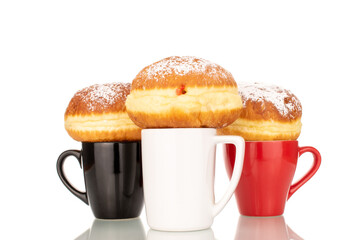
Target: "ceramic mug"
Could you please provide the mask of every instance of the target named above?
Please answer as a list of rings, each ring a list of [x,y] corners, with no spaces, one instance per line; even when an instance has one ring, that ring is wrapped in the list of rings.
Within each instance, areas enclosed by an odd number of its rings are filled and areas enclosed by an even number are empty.
[[[244,165],[242,175],[236,190],[235,195],[240,213],[247,216],[275,216],[282,215],[284,211],[286,201],[304,184],[314,175],[320,166],[321,162],[321,155],[314,147],[298,147],[298,141],[246,141],[245,146],[245,150]],[[309,171],[299,180],[295,183],[291,184],[294,176],[298,159],[304,152],[309,152],[313,154],[314,160],[313,165]],[[233,173],[236,151],[235,146],[226,143],[225,148],[225,165],[230,178]]]
[[[242,169],[244,152],[244,140],[238,136],[216,136],[216,130],[211,128],[174,128],[172,129],[146,129],[142,130],[142,146],[144,189],[145,206],[148,224],[152,229],[166,231],[188,231],[199,230],[208,228],[212,225],[213,219],[224,207],[231,197],[237,185],[240,178]],[[234,172],[228,188],[225,194],[219,202],[215,204],[214,193],[215,157],[215,149],[217,143],[232,143],[235,147],[236,155],[234,161]]]
[[[76,150],[69,150],[62,153],[59,157],[57,163],[57,171],[61,180],[68,190],[85,203],[91,206],[94,216],[101,219],[115,219],[134,218],[139,216],[143,207],[143,188],[142,175],[141,144],[140,140],[132,142],[82,142],[82,151]],[[86,192],[81,192],[71,185],[64,172],[63,166],[68,156],[74,156],[83,168]]]

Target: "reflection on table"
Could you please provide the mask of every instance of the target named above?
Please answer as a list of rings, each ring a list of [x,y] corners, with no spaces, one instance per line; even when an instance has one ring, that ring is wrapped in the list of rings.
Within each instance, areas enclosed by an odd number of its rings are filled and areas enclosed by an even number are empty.
[[[145,240],[146,238],[145,231],[142,223],[140,219],[136,218],[137,219],[123,220],[103,220],[95,219],[93,222],[91,227],[78,237],[74,240],[117,240],[121,239],[132,240]]]
[[[271,217],[252,217],[240,216],[238,222],[237,230],[235,240],[261,240],[265,239],[288,240],[304,240],[294,232],[292,230],[290,227],[288,227],[283,216]]]
[[[215,240],[214,235],[214,234],[211,228],[206,230],[187,232],[166,232],[158,231],[150,229],[148,232],[147,236],[147,240]]]

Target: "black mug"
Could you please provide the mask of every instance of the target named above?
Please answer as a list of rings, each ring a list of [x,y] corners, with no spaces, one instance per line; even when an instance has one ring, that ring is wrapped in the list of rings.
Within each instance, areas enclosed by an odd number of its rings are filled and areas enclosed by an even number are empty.
[[[57,171],[60,178],[64,185],[77,197],[87,204],[91,206],[94,216],[100,219],[119,219],[134,218],[140,215],[144,203],[143,190],[142,166],[141,153],[141,141],[135,141],[133,142],[82,142],[82,150],[69,150],[62,153],[59,157],[57,163]],[[65,161],[68,156],[74,156],[83,168],[86,192],[82,192],[73,187],[64,174],[63,167]]]

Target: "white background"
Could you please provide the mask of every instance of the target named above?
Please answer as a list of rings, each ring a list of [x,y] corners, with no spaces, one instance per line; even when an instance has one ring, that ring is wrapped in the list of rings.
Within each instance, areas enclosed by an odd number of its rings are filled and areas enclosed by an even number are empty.
[[[89,207],[73,196],[62,184],[58,178],[55,166],[58,155],[64,150],[81,148],[80,144],[69,137],[63,127],[63,115],[69,101],[77,90],[93,84],[119,81],[130,82],[143,67],[163,58],[174,55],[192,55],[216,62],[231,72],[238,81],[255,81],[276,84],[289,89],[298,96],[303,105],[302,132],[299,139],[300,145],[312,145],[322,153],[322,164],[318,173],[289,200],[284,216],[288,226],[304,239],[359,239],[360,191],[359,127],[360,33],[360,1],[340,0],[307,0],[297,1],[287,0],[199,1],[99,1],[1,0],[0,5],[0,131],[0,210],[1,222],[0,239],[74,239],[90,227],[94,218]],[[239,215],[233,198],[215,220],[212,229],[216,238],[222,240],[235,239]],[[220,154],[217,162],[216,193],[217,200],[221,196],[228,182]],[[83,188],[82,172],[73,158],[66,166],[69,177],[76,186]],[[296,178],[300,177],[311,164],[311,154],[300,157]],[[146,233],[148,229],[144,211],[141,218]]]

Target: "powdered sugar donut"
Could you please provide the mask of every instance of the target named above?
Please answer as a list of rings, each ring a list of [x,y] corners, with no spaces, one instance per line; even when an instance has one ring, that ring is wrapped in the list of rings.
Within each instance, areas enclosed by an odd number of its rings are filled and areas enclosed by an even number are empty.
[[[132,88],[127,100],[126,105],[129,116],[135,124],[142,128],[191,128],[208,127],[215,128],[224,127],[230,124],[239,117],[242,105],[241,98],[237,92],[237,86],[230,72],[218,65],[209,61],[200,58],[192,57],[170,57],[159,61],[144,68],[135,78],[132,83]]]
[[[71,100],[65,112],[65,128],[71,137],[77,141],[88,142],[104,142],[127,141],[131,141],[140,140],[141,136],[141,129],[139,128],[131,121],[126,112],[125,102],[127,97],[130,92],[131,87],[131,83],[110,83],[108,84],[96,84],[78,91]]]
[[[239,93],[243,100],[244,106],[240,116],[234,123],[227,127],[222,129],[218,129],[218,134],[229,135],[240,135],[246,140],[260,141],[271,140],[296,140],[300,134],[302,123],[301,125],[302,108],[301,104],[297,97],[288,90],[279,87],[274,85],[269,85],[258,83],[238,83]]]

